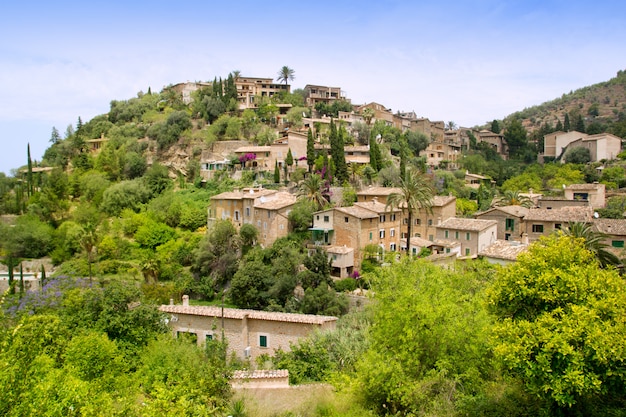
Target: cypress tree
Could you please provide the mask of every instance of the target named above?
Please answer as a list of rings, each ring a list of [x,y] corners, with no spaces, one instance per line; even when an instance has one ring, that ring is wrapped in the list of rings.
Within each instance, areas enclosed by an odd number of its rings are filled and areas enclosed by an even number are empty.
[[[555,126],[556,131],[563,131],[564,129],[564,127],[560,119],[557,121],[556,128]]]
[[[347,168],[345,160],[345,155],[343,135],[343,130],[341,129],[337,130],[333,120],[331,118],[329,139],[331,150],[330,148],[331,157],[333,164],[332,174],[336,177],[340,184],[348,179]]]
[[[280,171],[278,166],[278,162],[276,161],[275,160],[274,178],[274,183],[277,183],[277,185],[280,181]]]
[[[582,115],[579,115],[577,119],[576,126],[576,131],[583,133],[585,133],[586,128],[585,127],[584,121]]]
[[[566,112],[564,119],[564,121],[563,128],[565,132],[569,132],[571,130],[569,114],[567,113]]]
[[[27,163],[28,167],[27,180],[27,192],[29,197],[32,196],[34,190],[33,185],[33,180],[32,163],[29,142],[27,145]]]
[[[287,155],[285,159],[285,164],[290,167],[293,165],[294,161],[292,153],[290,148],[289,147]]]
[[[308,129],[307,138],[307,162],[309,170],[309,173],[312,172],[314,162],[316,158],[314,146],[314,140],[311,128]]]

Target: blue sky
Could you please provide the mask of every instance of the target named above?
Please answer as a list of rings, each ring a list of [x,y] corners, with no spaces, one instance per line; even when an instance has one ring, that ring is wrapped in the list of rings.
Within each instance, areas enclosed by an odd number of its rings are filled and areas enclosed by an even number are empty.
[[[626,67],[626,5],[623,1],[455,0],[426,1],[394,0],[364,1],[245,1],[229,2],[193,1],[67,1],[49,2],[25,0],[21,2],[2,2],[0,8],[0,173],[25,165],[27,142],[34,159],[40,159],[48,144],[53,125],[63,134],[68,124],[75,124],[79,116],[85,121],[108,111],[110,101],[127,99],[151,87],[154,92],[175,82],[211,80],[237,69],[246,76],[273,77],[284,64],[296,70],[292,88],[301,88],[308,83],[341,87],[354,104],[376,101],[394,110],[411,111],[433,120],[454,121],[457,125],[471,127],[558,97],[572,90],[607,80]]]

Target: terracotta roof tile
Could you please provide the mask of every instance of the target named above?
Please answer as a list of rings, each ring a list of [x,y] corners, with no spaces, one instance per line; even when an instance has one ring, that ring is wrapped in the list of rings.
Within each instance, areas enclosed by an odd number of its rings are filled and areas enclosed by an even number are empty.
[[[524,218],[525,221],[550,221],[566,223],[569,222],[587,222],[591,221],[593,212],[592,208],[586,206],[582,207],[572,206],[552,209],[542,209],[538,208],[534,209],[530,209],[528,213]]]
[[[468,230],[466,231],[481,231],[493,225],[497,225],[497,221],[495,220],[472,219],[466,218],[452,218],[448,218],[439,225],[435,226],[439,229]]]
[[[275,312],[270,312],[253,310],[223,308],[223,314],[225,318],[234,319],[242,319],[246,316],[251,319],[286,322],[321,325],[328,322],[333,322],[337,320],[337,317],[316,315]],[[172,305],[160,305],[159,310],[166,313],[177,314],[182,314],[211,317],[222,317],[222,308],[217,306],[194,306]]]
[[[528,249],[528,245],[513,241],[498,240],[478,253],[480,254],[478,255],[492,258],[510,260],[516,260],[518,255]]]

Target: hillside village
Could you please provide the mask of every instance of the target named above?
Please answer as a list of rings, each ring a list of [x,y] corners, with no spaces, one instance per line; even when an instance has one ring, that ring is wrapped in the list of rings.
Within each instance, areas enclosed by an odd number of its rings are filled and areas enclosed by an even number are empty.
[[[554,125],[526,133],[527,122],[514,117],[477,127],[458,127],[454,122],[432,121],[411,111],[394,111],[379,103],[353,104],[340,87],[308,84],[291,92],[292,74],[283,67],[278,79],[244,76],[235,71],[223,80],[179,83],[123,101],[112,101],[109,113],[67,128],[64,138],[53,128],[51,144],[42,161],[30,160],[11,177],[0,178],[2,250],[4,270],[0,270],[0,288],[7,296],[2,314],[8,321],[0,335],[13,347],[12,326],[38,319],[38,314],[58,314],[70,324],[58,324],[59,332],[99,335],[112,344],[110,357],[129,357],[126,370],[136,378],[147,378],[153,358],[197,346],[202,357],[194,372],[208,365],[221,387],[204,387],[202,393],[218,393],[201,401],[225,412],[230,388],[286,388],[291,383],[329,381],[331,368],[369,393],[355,402],[379,416],[406,411],[419,401],[404,402],[404,394],[392,391],[384,367],[419,369],[410,384],[450,384],[462,392],[461,378],[483,395],[476,405],[459,403],[478,416],[484,404],[501,412],[512,405],[488,392],[491,383],[522,390],[525,380],[491,381],[497,366],[485,358],[495,354],[483,333],[512,316],[505,303],[511,276],[522,274],[531,281],[541,268],[518,272],[535,261],[551,272],[585,267],[589,295],[605,287],[616,298],[626,255],[626,171],[623,139],[616,129],[586,131],[583,117],[570,125],[568,113]],[[136,384],[124,407],[141,416],[140,398],[157,411],[163,395],[176,413],[184,409],[184,395],[168,397],[157,379]],[[596,397],[574,396],[565,400],[546,388],[537,403],[531,388],[518,401],[530,409],[594,404]],[[87,366],[68,353],[68,373]],[[409,350],[391,345],[414,333]],[[22,406],[21,393],[4,403]],[[405,365],[418,350],[421,363]],[[324,365],[313,371],[315,361],[324,354]],[[465,332],[476,353],[465,348]],[[66,369],[61,358],[51,368]],[[365,344],[368,331],[376,335]],[[387,398],[377,397],[388,388]]]

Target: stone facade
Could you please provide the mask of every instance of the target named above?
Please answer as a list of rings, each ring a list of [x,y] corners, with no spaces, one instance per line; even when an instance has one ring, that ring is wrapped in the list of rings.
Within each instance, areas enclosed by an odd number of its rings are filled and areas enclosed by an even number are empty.
[[[500,207],[495,207],[476,215],[476,219],[487,220],[493,220],[497,222],[497,239],[504,241],[521,239],[522,234],[525,230],[523,226],[523,220],[525,215],[528,214],[529,209],[521,206],[504,206]]]
[[[473,257],[477,256],[479,252],[485,249],[497,240],[497,221],[493,220],[485,220],[461,218],[450,218],[440,224],[436,229],[436,234],[437,240],[452,241],[457,242],[461,244],[460,256]]]
[[[211,339],[221,339],[222,333],[228,342],[228,354],[234,353],[239,358],[253,360],[262,354],[272,355],[279,349],[290,351],[290,344],[295,343],[300,339],[309,335],[316,330],[323,330],[334,329],[338,317],[296,314],[235,309],[212,306],[190,306],[184,295],[182,305],[162,305],[159,310],[167,314],[169,327],[175,337],[185,333],[192,334],[200,345]]]

